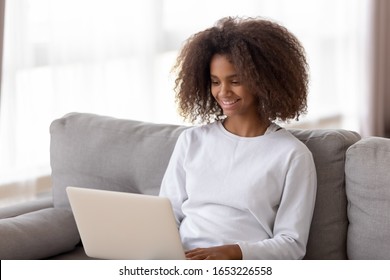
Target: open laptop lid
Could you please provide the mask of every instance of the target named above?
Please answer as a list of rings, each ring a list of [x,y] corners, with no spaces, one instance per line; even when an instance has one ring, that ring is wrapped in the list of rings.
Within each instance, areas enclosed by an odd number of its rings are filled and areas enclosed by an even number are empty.
[[[94,258],[109,259],[186,259],[183,249],[170,202],[168,198],[146,195],[92,189],[73,187],[67,187],[66,189],[83,245],[87,255]]]

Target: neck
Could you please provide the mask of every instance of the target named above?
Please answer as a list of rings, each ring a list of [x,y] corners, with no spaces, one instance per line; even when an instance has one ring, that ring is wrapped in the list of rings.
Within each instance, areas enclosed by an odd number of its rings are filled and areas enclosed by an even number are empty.
[[[224,120],[223,124],[226,130],[227,130],[232,133],[241,137],[254,137],[264,135],[270,123],[269,121],[262,121],[258,119],[251,121],[247,121],[240,120],[236,118],[229,118],[229,117]]]

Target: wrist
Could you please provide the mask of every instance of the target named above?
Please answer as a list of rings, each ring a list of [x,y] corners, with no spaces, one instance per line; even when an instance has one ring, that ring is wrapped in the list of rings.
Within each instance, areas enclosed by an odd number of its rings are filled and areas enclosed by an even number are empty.
[[[237,244],[233,244],[235,245],[229,245],[230,253],[230,259],[235,260],[242,260],[242,252],[240,246]]]

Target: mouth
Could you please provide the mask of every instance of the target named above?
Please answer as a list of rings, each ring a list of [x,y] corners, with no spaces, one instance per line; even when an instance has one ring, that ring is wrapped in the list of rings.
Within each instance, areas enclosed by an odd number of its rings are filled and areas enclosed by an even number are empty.
[[[233,105],[239,101],[241,99],[234,99],[230,100],[221,100],[221,103],[225,106],[229,106]]]

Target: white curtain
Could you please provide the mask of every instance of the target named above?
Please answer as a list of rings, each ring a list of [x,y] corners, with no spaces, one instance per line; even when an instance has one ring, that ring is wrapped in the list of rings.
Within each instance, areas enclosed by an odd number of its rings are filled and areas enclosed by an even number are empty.
[[[359,58],[363,50],[361,29],[366,23],[362,20],[368,0],[242,0],[238,2],[233,0],[90,0],[10,0],[6,2],[5,19],[3,76],[0,115],[0,185],[4,182],[30,178],[50,173],[49,160],[49,125],[52,120],[72,111],[87,112],[164,123],[180,123],[175,109],[171,69],[176,55],[184,40],[194,33],[210,26],[223,16],[260,16],[278,21],[296,34],[306,48],[311,70],[309,113],[302,121],[316,125],[322,120],[336,119],[338,127],[357,130],[358,102],[363,82]]]
[[[160,1],[150,0],[135,1],[119,0],[102,1],[90,0],[13,0],[6,3],[4,78],[0,120],[1,124],[0,133],[1,144],[0,151],[0,180],[12,180],[16,177],[29,178],[39,173],[48,173],[49,127],[51,121],[69,112],[78,111],[149,120],[153,119],[156,105],[152,97],[158,85],[155,81],[160,58],[158,49],[161,39]],[[166,79],[169,74],[162,74],[161,80]]]
[[[5,0],[0,0],[0,110],[1,108],[1,86],[2,68],[3,50],[3,44],[4,26],[4,16],[5,4]]]
[[[375,0],[371,8],[370,13],[371,21],[369,41],[371,42],[370,49],[370,59],[368,65],[370,72],[369,94],[365,95],[365,106],[363,106],[361,127],[363,136],[369,136],[390,137],[390,78],[389,80],[390,67],[390,1],[386,0]]]

